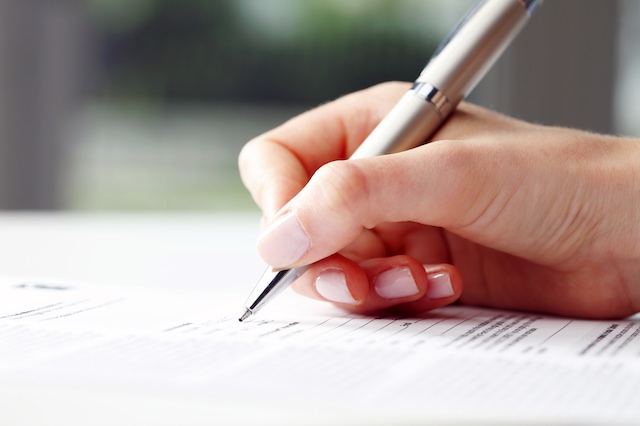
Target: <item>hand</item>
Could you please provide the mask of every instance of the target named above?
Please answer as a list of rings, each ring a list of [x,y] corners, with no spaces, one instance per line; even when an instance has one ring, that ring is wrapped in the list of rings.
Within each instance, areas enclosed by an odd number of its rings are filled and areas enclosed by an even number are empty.
[[[262,210],[264,230],[258,241],[258,251],[268,264],[278,268],[313,265],[294,285],[296,290],[310,297],[332,301],[342,308],[362,312],[394,308],[410,314],[446,305],[459,299],[461,303],[584,317],[620,317],[640,312],[640,145],[638,141],[522,122],[463,102],[430,143],[406,152],[373,158],[344,161],[409,87],[402,83],[387,83],[347,96],[303,114],[247,143],[238,160],[243,181]]]

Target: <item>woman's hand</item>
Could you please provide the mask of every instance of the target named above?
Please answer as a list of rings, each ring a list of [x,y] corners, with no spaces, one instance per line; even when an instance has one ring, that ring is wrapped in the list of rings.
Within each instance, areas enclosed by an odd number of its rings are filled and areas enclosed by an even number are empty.
[[[462,104],[434,137],[433,142],[405,152],[372,158],[345,161],[408,88],[404,83],[387,83],[343,97],[299,116],[247,143],[239,159],[242,179],[263,211],[264,230],[258,241],[258,251],[266,262],[277,269],[313,264],[293,287],[304,295],[333,302],[346,309],[363,312],[394,308],[409,313],[436,308],[458,300],[468,304],[586,317],[618,317],[640,312],[640,145],[638,141],[525,123],[469,104]]]

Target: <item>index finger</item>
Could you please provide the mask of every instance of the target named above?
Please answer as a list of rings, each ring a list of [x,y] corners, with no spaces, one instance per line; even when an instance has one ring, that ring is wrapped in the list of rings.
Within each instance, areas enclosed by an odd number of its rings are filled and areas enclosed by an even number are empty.
[[[395,82],[381,84],[343,97],[295,117],[282,125],[251,140],[242,149],[239,158],[239,167],[242,180],[267,218],[271,217],[303,188],[316,170],[330,161],[347,158],[359,145],[408,88],[408,84]]]

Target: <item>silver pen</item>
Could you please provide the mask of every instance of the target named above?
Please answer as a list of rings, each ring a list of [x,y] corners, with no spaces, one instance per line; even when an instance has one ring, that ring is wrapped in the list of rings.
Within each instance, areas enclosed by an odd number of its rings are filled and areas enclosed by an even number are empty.
[[[469,94],[527,22],[542,0],[479,0],[467,13],[460,22],[436,50],[412,86],[352,155],[350,159],[370,157],[403,151],[426,143],[462,100]],[[266,270],[245,304],[245,311],[238,320],[242,321],[254,314],[305,272],[308,265],[287,270]]]

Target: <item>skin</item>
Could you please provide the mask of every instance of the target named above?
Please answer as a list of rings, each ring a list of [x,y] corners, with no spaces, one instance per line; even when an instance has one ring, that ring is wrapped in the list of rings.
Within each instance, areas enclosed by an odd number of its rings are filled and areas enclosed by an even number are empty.
[[[367,313],[385,309],[414,314],[458,301],[466,304],[590,318],[624,317],[640,311],[640,141],[524,122],[464,102],[427,144],[406,152],[373,158],[345,161],[407,89],[408,84],[392,82],[356,92],[305,113],[247,143],[239,156],[241,178],[263,212],[263,231],[257,243],[258,253],[274,268],[288,268],[312,263],[311,268],[293,286],[300,293],[321,300],[336,299],[334,289],[345,288],[336,305],[348,310]],[[398,276],[413,283],[415,291],[389,295],[379,284],[393,282]]]

